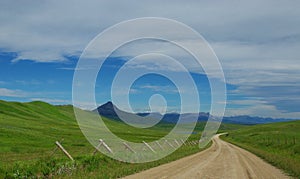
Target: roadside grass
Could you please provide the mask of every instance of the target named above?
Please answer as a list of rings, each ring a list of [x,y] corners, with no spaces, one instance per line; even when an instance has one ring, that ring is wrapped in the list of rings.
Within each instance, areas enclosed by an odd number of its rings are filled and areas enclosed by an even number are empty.
[[[267,124],[250,126],[241,128],[242,129],[228,131],[228,136],[224,135],[220,137],[224,140],[239,146],[257,155],[273,165],[283,170],[292,176],[300,178],[300,121],[289,121],[291,122],[286,122]]]
[[[46,178],[53,178],[51,177],[60,178],[117,178],[125,176],[160,165],[183,157],[189,155],[196,153],[200,151],[199,147],[196,145],[191,146],[183,146],[176,151],[172,154],[164,158],[157,161],[139,164],[134,164],[121,162],[110,158],[101,154],[100,153],[94,156],[90,155],[84,155],[76,156],[74,162],[70,161],[65,158],[47,158],[41,159],[31,163],[24,161],[15,162],[13,165],[5,167],[2,166],[0,170],[3,172],[2,176],[0,175],[1,178],[35,178],[39,177]]]
[[[200,151],[198,145],[184,145],[172,154],[164,158],[157,161],[140,164],[131,164],[118,161],[105,156],[98,152],[94,157],[92,154],[95,149],[85,138],[78,126],[73,111],[73,107],[69,105],[63,106],[54,106],[40,101],[25,103],[0,101],[0,178],[36,178],[40,177],[45,178],[62,178],[71,176],[75,178],[114,178],[127,175],[178,159],[183,157]],[[148,129],[141,129],[135,128],[114,120],[103,118],[105,123],[111,131],[121,138],[132,141],[139,142],[143,141],[150,142],[165,136],[175,126],[171,124],[160,124]],[[63,139],[62,144],[74,158],[74,162],[69,161],[64,154],[60,151],[53,152],[56,147],[54,141],[59,141]],[[201,132],[204,127],[205,123],[198,123],[193,133],[188,140],[200,140]],[[90,112],[82,111],[88,115],[97,115]]]

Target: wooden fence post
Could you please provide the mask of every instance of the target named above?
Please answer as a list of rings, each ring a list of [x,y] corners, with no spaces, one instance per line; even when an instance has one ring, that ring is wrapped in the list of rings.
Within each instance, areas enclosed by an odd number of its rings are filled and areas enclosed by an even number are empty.
[[[63,147],[57,140],[55,143],[64,153],[67,157],[73,161],[75,160],[72,158],[72,157]]]
[[[103,143],[99,143],[95,149],[93,153],[93,155],[95,155],[102,144]]]
[[[154,149],[147,143],[144,141],[143,142],[152,152],[156,153]]]
[[[185,145],[186,145],[184,140],[182,138],[181,140],[182,144]]]
[[[170,147],[175,148],[172,144],[167,141],[167,139],[165,139],[165,143],[167,143]]]
[[[99,143],[94,152],[93,155],[95,155],[97,151],[101,146],[102,144],[106,150],[110,153],[114,153],[113,152],[107,144],[101,139],[99,139]]]
[[[165,149],[162,147],[158,141],[156,141],[156,143],[162,151],[163,150]]]
[[[124,144],[126,149],[130,150],[131,152],[136,153],[126,142],[123,142],[123,144]]]
[[[51,154],[50,157],[52,157],[56,152],[59,148],[58,149],[57,145]],[[62,143],[64,139],[62,138],[60,141],[60,143]]]
[[[175,139],[174,138],[175,143],[179,146],[180,146],[179,142]]]

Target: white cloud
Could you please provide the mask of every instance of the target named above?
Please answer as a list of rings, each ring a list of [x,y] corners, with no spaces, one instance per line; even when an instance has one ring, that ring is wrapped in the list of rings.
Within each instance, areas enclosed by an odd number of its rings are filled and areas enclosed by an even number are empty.
[[[17,98],[25,97],[27,96],[26,92],[25,92],[21,90],[15,90],[4,88],[0,88],[0,96],[5,97],[19,97]]]
[[[96,109],[96,105],[90,102],[86,101],[76,101],[76,104],[72,104],[76,106],[75,107],[85,110],[92,110]]]
[[[240,94],[263,98],[264,104],[259,101],[256,102],[269,112],[276,113],[278,102],[288,98],[293,104],[299,95],[300,83],[300,35],[299,12],[300,6],[299,1],[257,1],[242,1],[210,2],[192,1],[185,2],[177,0],[171,2],[157,1],[146,2],[138,1],[115,2],[111,1],[89,1],[89,3],[81,1],[67,1],[62,2],[56,1],[39,2],[35,1],[18,2],[14,1],[0,1],[0,50],[17,52],[18,56],[14,62],[24,59],[29,59],[39,62],[57,62],[66,61],[65,55],[72,55],[82,51],[89,41],[104,29],[116,23],[133,18],[148,16],[159,16],[178,20],[189,25],[203,35],[211,44],[221,62],[228,83],[236,85],[238,89],[229,93]],[[152,51],[171,54],[177,57],[183,53],[162,43],[152,43]],[[124,51],[120,50],[118,55],[133,56],[140,52],[149,49],[149,44],[142,44],[137,48],[128,48]],[[0,95],[5,96],[22,96],[22,91],[0,88]],[[197,65],[187,58],[182,58],[182,63],[192,69]],[[120,38],[127,35],[126,31],[118,37],[110,38]],[[176,70],[176,67],[168,66],[168,70]],[[155,31],[155,28],[147,28],[148,31]],[[273,89],[262,90],[267,87],[273,87]],[[250,100],[243,103],[251,104]],[[269,90],[268,98],[265,92]],[[250,111],[255,113],[254,109]]]
[[[32,80],[27,81],[23,80],[16,80],[15,83],[22,85],[41,85],[42,83],[40,81],[32,79]]]
[[[247,104],[247,107],[235,108],[231,108],[227,107],[225,112],[225,116],[226,116],[247,115],[265,117],[282,118],[284,118],[299,119],[300,113],[300,112],[284,112],[277,109],[275,105],[265,104],[263,103],[265,102],[258,101],[257,103],[250,105],[248,105],[252,103],[248,103],[240,102],[243,104]]]
[[[151,85],[141,85],[143,86],[139,86],[138,89],[135,90],[139,90],[148,89],[155,91],[153,92],[158,92],[173,93],[178,93],[178,90],[175,88],[171,86],[167,86]]]
[[[69,100],[56,99],[46,98],[30,98],[30,100],[35,101],[42,101],[54,104],[70,104],[73,103]]]
[[[156,1],[146,2],[131,2],[91,1],[88,3],[79,1],[49,2],[40,2],[28,1],[20,3],[16,6],[14,1],[1,2],[1,14],[0,19],[1,25],[1,31],[0,40],[1,48],[8,49],[12,51],[20,52],[18,59],[32,59],[38,61],[54,61],[65,60],[63,54],[69,54],[76,53],[84,48],[91,39],[105,28],[123,20],[146,16],[158,16],[176,19],[188,24],[213,41],[243,40],[263,42],[285,37],[299,33],[300,29],[299,23],[296,23],[299,16],[299,3],[294,1],[279,1],[275,3],[272,1],[263,1],[239,2],[233,1],[224,3],[192,1],[186,2],[179,1],[167,2]],[[149,28],[145,30],[152,31],[156,29]]]

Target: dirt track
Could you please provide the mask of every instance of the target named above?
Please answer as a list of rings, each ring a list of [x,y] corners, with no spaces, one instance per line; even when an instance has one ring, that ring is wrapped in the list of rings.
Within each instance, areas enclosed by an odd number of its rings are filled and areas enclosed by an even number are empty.
[[[219,135],[217,135],[213,138],[213,142],[212,146],[204,151],[198,153],[178,160],[173,162],[162,165],[136,174],[125,177],[126,179],[157,178],[181,178],[224,178],[233,179],[256,178],[265,178],[269,179],[274,178],[289,178],[278,169],[272,166],[253,154],[247,151],[236,146],[226,142],[219,139]]]

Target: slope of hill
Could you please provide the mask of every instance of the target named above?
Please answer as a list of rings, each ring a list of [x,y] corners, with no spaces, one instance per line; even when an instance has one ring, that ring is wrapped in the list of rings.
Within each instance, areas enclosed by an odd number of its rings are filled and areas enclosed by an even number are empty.
[[[71,175],[76,177],[91,176],[89,177],[98,176],[112,178],[123,176],[173,160],[199,151],[198,146],[186,146],[182,147],[176,152],[170,156],[158,161],[139,165],[140,164],[132,165],[118,162],[100,154],[94,157],[90,156],[94,149],[88,142],[82,134],[78,126],[73,113],[73,108],[71,105],[63,106],[55,106],[39,101],[25,103],[0,101],[0,127],[1,131],[0,136],[0,177],[9,176],[46,176],[57,175],[58,170],[65,176]],[[230,131],[228,140],[246,148],[263,157],[282,168],[286,167],[291,173],[298,174],[299,162],[299,121],[292,122],[252,126],[246,127],[234,124],[221,124],[220,131]],[[161,123],[154,127],[147,129],[138,129],[127,125],[119,121],[109,119],[104,117],[103,119],[111,131],[122,138],[133,141],[151,141],[161,137],[170,131],[174,127],[174,123]],[[56,152],[53,156],[54,142],[64,138],[63,145],[76,159],[76,163],[68,163],[66,157],[60,152]],[[199,139],[201,132],[205,126],[205,122],[199,122],[195,129],[195,134],[192,134],[192,139]],[[69,169],[66,171],[61,171],[62,166],[72,167],[76,169],[75,173],[68,173]],[[83,111],[90,115],[97,115],[94,113]]]
[[[93,148],[84,137],[79,128],[73,112],[73,108],[71,105],[63,106],[54,106],[44,102],[38,101],[26,103],[0,101],[0,127],[1,131],[0,136],[0,157],[1,161],[16,160],[24,159],[32,153],[36,156],[43,155],[46,153],[51,153],[51,150],[54,146],[54,142],[63,138],[65,146],[75,146],[75,154],[80,152],[84,149],[92,150]],[[139,129],[132,127],[120,122],[103,117],[102,118],[110,130],[117,135],[128,140],[137,141],[143,141],[141,140],[149,141],[154,140],[165,135],[172,127],[168,125],[164,126],[164,131],[159,128],[147,129]],[[95,116],[94,113],[82,111],[88,115]]]
[[[272,164],[282,169],[295,176],[300,177],[300,120],[296,121],[293,121],[277,123],[257,125],[245,127],[234,131],[229,131],[228,137],[222,136],[223,139],[246,149],[259,156],[266,160]]]
[[[73,110],[72,106],[55,106],[42,102],[38,101],[26,103],[0,101],[0,126],[1,130],[0,139],[1,146],[0,151],[1,155],[0,156],[1,161],[27,159],[28,153],[34,154],[37,156],[42,155],[50,149],[53,148],[53,141],[64,139],[64,143],[67,145],[84,146],[88,145],[84,137],[81,133],[74,119]]]
[[[73,113],[73,108],[71,105],[63,106],[54,106],[44,102],[38,101],[26,103],[0,101],[0,178],[29,178],[33,176],[46,177],[50,178],[57,175],[68,177],[72,176],[76,178],[89,177],[116,178],[165,163],[194,153],[199,151],[198,145],[189,146],[185,145],[180,148],[173,154],[160,160],[143,164],[129,164],[120,162],[109,158],[99,153],[95,156],[91,155],[95,150],[84,137],[79,128]],[[111,131],[120,137],[132,141],[152,141],[162,137],[172,129],[173,125],[169,124],[163,124],[147,129],[139,129],[132,127],[120,122],[103,117],[104,122]],[[62,144],[76,160],[70,163],[60,150],[53,153],[56,147],[54,141],[59,141],[63,138]],[[191,135],[191,140],[198,140],[201,134],[200,132],[206,124],[202,123],[197,126],[196,133]],[[96,114],[88,111],[81,111],[89,115],[96,116]],[[227,128],[236,128],[231,125]]]

